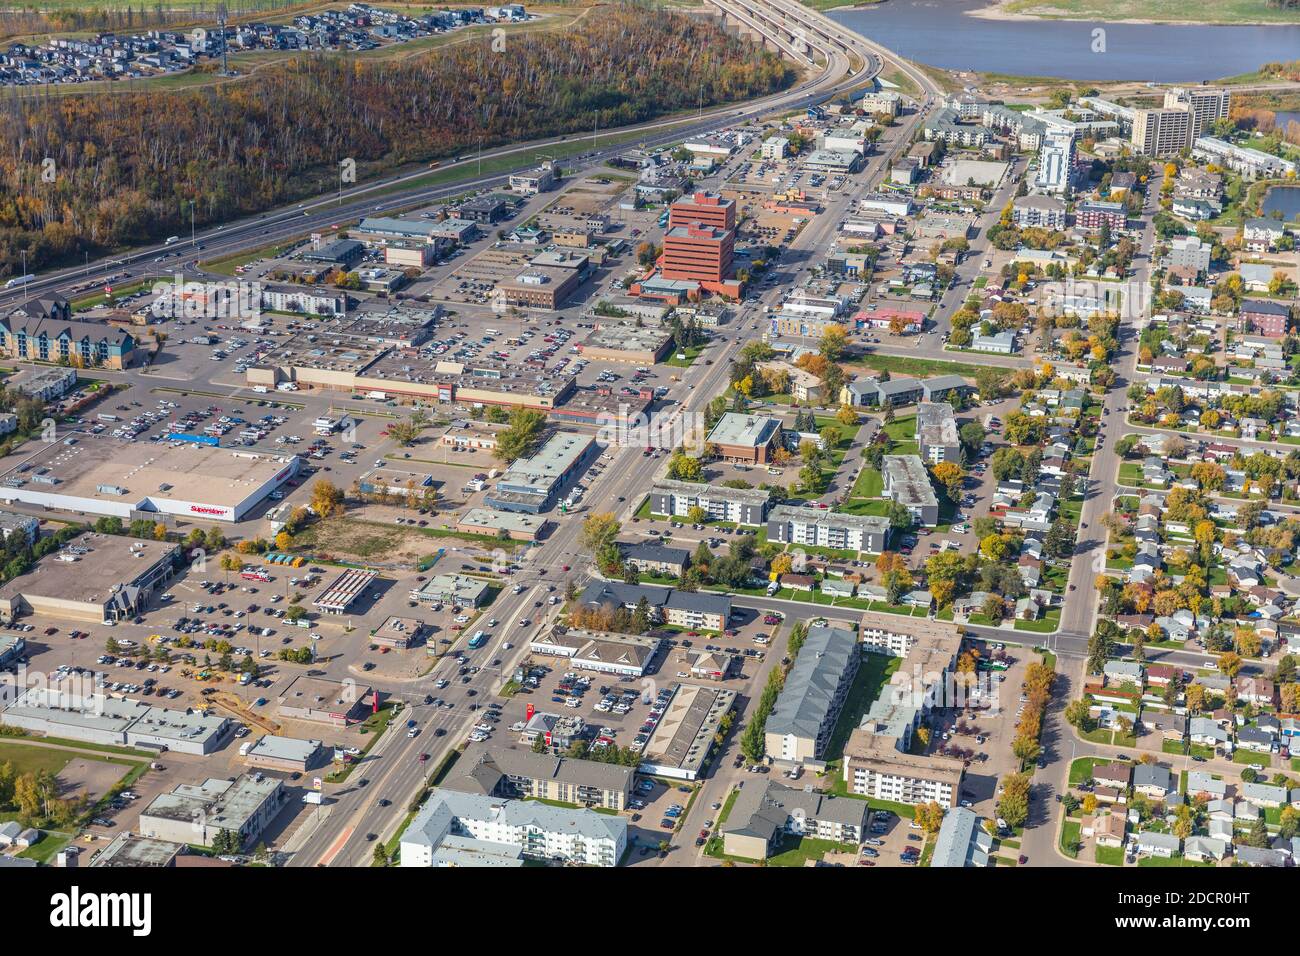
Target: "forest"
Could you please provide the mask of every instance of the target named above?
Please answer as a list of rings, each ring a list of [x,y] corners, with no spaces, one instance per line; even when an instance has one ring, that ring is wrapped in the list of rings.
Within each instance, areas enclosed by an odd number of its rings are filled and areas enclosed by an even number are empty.
[[[510,35],[503,52],[495,52],[489,36],[405,59],[377,61],[334,55],[305,55],[235,82],[193,90],[6,98],[0,105],[0,258],[12,274],[25,248],[29,272],[168,235],[189,227],[191,201],[199,228],[329,190],[335,183],[338,162],[349,157],[357,161],[358,178],[460,153],[548,136],[635,123],[700,105],[731,102],[775,92],[794,82],[794,72],[776,56],[705,21],[628,2],[610,6],[567,31]]]

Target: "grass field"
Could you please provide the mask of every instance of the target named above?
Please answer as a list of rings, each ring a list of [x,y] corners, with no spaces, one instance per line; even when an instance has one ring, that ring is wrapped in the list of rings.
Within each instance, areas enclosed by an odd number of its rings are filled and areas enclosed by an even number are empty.
[[[11,763],[17,776],[29,773],[34,773],[44,770],[56,775],[77,755],[73,752],[47,748],[30,744],[0,741],[0,764]]]
[[[1055,19],[1077,19],[1099,21],[1139,20],[1190,23],[1300,23],[1300,9],[1284,9],[1271,6],[1263,0],[1223,0],[1211,5],[1186,3],[1181,0],[1010,0],[1001,6],[1006,12]]]
[[[853,366],[863,366],[874,370],[920,377],[929,377],[951,374],[972,378],[977,374],[980,366],[968,363],[870,353],[846,364]]]

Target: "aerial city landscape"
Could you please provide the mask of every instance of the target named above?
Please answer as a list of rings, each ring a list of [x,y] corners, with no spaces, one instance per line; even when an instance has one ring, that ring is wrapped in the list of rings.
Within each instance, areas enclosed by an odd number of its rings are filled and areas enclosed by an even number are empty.
[[[1300,580],[1300,6],[1290,0],[1237,0],[1218,6],[1120,0],[571,0],[495,6],[273,1],[37,3],[0,10],[0,754],[0,869],[314,868],[1089,868],[1116,883],[1153,867],[1241,873],[1300,864]]]

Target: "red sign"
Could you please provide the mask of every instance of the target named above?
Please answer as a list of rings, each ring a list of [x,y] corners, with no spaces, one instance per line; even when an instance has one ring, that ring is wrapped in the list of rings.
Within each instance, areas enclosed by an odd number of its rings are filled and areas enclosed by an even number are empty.
[[[223,515],[227,513],[228,509],[210,506],[191,505],[190,510],[195,513],[217,515]]]
[[[534,715],[535,709],[533,704],[529,703],[526,707],[526,720],[530,722]]]

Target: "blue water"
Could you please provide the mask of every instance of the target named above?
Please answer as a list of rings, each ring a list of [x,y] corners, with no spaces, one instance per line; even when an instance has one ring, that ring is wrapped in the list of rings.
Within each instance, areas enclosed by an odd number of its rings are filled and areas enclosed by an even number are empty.
[[[1300,186],[1274,186],[1267,191],[1262,206],[1263,213],[1266,217],[1275,211],[1281,211],[1284,218],[1289,220],[1300,215]]]
[[[1197,82],[1250,72],[1266,62],[1293,60],[1300,56],[1300,26],[1165,25],[1048,20],[994,20],[964,15],[987,5],[986,0],[886,0],[869,8],[829,10],[829,17],[912,60],[946,69],[1103,81]],[[1104,52],[1095,52],[1097,29],[1104,30]]]

